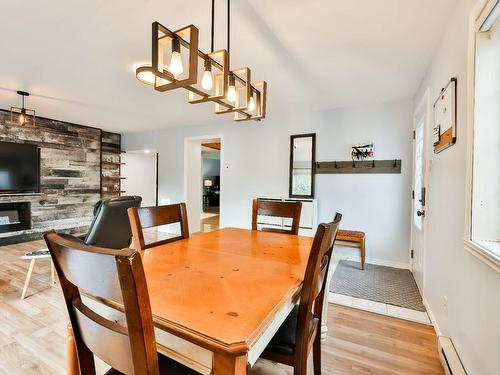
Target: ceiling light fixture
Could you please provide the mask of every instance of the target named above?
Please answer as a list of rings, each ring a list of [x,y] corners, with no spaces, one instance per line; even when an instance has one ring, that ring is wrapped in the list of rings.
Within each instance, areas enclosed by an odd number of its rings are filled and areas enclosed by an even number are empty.
[[[141,66],[136,69],[136,75],[137,79],[146,84],[150,85],[154,85],[155,83],[155,75],[153,74],[151,65],[143,65],[145,66]]]
[[[215,102],[215,114],[234,113],[234,121],[260,120],[266,117],[267,84],[265,81],[251,82],[250,70],[248,67],[230,70],[229,54],[230,48],[230,0],[227,1],[227,49],[214,51],[214,0],[212,0],[211,16],[211,53],[205,53],[198,49],[198,30],[195,26],[191,25],[173,32],[157,22],[152,23],[152,65],[143,66],[136,68],[136,77],[142,82],[154,86],[155,90],[162,92],[182,88],[189,92],[188,101],[192,104],[207,102]],[[201,81],[201,87],[198,86],[198,65],[201,60],[204,64],[204,70]],[[187,61],[184,67],[182,59],[182,48],[187,52]],[[170,62],[168,66],[163,62],[170,52]]]
[[[16,121],[14,119],[17,115],[17,121],[20,126],[36,126],[36,121],[35,110],[25,108],[25,97],[31,95],[27,92],[23,91],[18,91],[16,93],[22,97],[22,108],[16,107],[11,107],[10,112],[10,121],[12,122]]]

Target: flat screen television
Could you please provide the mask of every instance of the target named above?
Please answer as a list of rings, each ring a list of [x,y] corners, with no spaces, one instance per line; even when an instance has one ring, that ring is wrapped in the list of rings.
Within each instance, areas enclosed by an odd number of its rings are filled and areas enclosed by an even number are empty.
[[[40,161],[39,150],[36,145],[5,142],[0,142],[0,193],[18,193],[39,192],[40,186]]]

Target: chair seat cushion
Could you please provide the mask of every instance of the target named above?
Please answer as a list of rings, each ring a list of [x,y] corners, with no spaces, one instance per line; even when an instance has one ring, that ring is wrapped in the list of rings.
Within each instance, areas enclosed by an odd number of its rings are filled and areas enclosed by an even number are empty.
[[[183,365],[178,362],[163,355],[158,352],[159,369],[160,375],[200,375],[199,373],[193,370],[188,367]],[[124,375],[124,374],[112,368],[104,374],[106,375]]]
[[[296,305],[276,333],[264,351],[270,353],[275,353],[287,355],[293,355],[295,347],[299,306]],[[310,324],[310,332],[311,334],[315,327],[318,322],[318,318],[313,318]]]

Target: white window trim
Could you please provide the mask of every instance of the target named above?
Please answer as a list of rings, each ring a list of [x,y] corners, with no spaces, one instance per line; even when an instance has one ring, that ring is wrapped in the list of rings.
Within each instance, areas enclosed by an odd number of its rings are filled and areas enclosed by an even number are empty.
[[[500,258],[491,252],[486,248],[471,240],[472,208],[473,165],[474,127],[475,72],[475,47],[476,33],[478,29],[478,25],[484,21],[485,16],[489,13],[497,0],[483,0],[477,4],[472,13],[469,22],[468,62],[467,75],[467,158],[466,181],[466,197],[465,208],[466,206],[465,218],[464,241],[465,249],[495,270],[500,273]]]

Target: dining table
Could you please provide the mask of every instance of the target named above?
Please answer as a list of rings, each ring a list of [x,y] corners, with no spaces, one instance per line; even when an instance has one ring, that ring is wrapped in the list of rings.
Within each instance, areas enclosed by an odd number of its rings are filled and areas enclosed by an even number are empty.
[[[141,252],[153,318],[158,352],[171,358],[205,375],[246,374],[247,366],[253,366],[272,338],[298,301],[313,238],[272,232],[233,228],[224,228],[210,232],[194,234],[187,238],[153,247]],[[115,302],[86,296],[84,302],[92,305],[93,309],[109,319],[125,322],[122,306]],[[68,337],[68,374],[78,374],[76,352]]]

